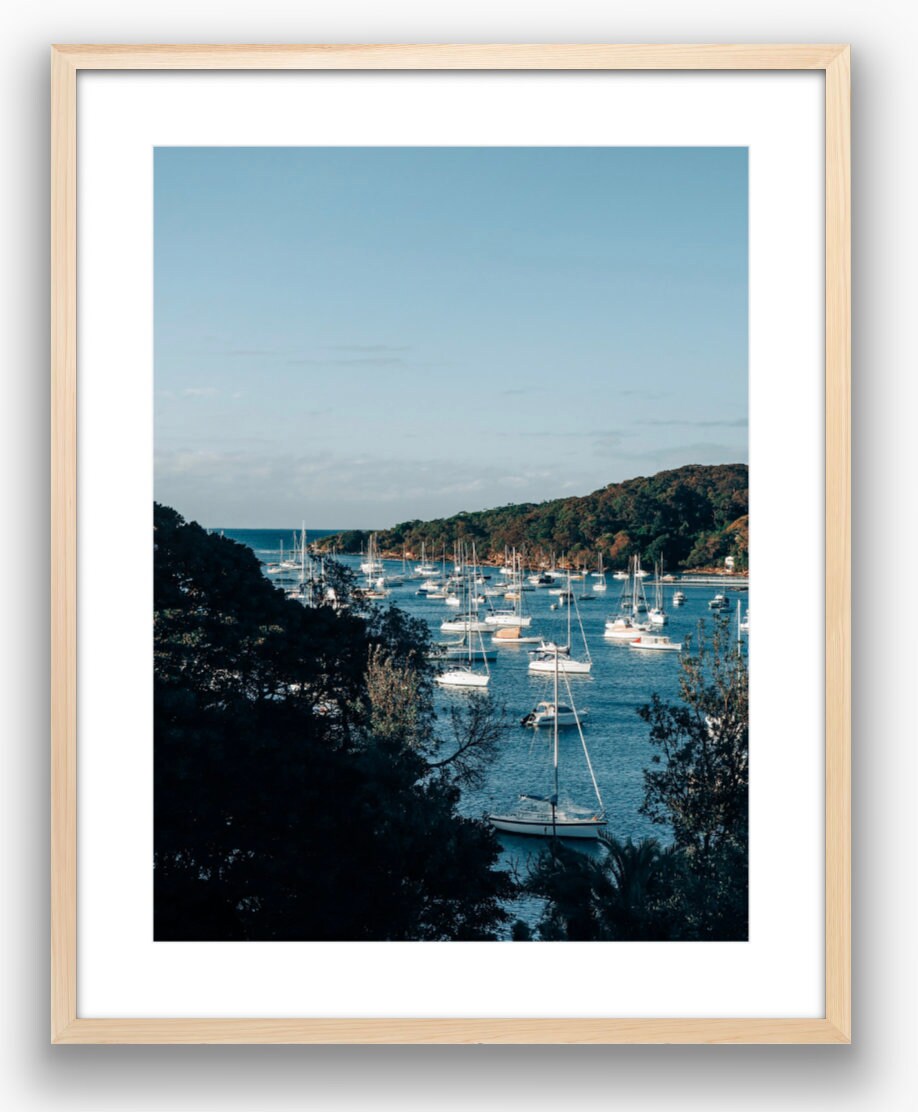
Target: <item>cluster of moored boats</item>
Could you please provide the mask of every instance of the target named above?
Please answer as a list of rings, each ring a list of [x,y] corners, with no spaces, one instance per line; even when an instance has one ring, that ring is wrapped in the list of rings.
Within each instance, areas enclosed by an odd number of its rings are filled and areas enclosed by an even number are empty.
[[[474,545],[457,544],[451,561],[432,562],[422,548],[421,560],[412,567],[403,556],[401,571],[391,571],[392,561],[381,560],[374,535],[360,561],[360,596],[372,600],[386,599],[393,588],[414,585],[416,595],[442,602],[449,611],[440,624],[440,633],[460,635],[433,646],[439,668],[434,681],[443,688],[487,691],[491,677],[490,664],[498,658],[501,647],[529,645],[527,671],[553,678],[553,698],[542,700],[520,719],[522,727],[553,730],[554,793],[546,796],[521,795],[514,810],[487,816],[494,827],[507,833],[595,839],[607,823],[583,731],[587,709],[577,709],[568,676],[590,674],[593,663],[580,612],[580,603],[598,601],[609,588],[600,556],[596,572],[555,567],[524,572],[522,558],[510,551],[502,568],[485,570],[478,562]],[[622,585],[617,611],[605,620],[603,638],[639,652],[679,654],[684,645],[662,632],[669,623],[663,588],[679,581],[663,572],[662,560],[655,564],[651,599],[644,587],[648,574],[634,556],[626,569],[611,576]],[[288,595],[308,605],[335,599],[326,582],[322,562],[309,555],[305,528],[295,538],[290,554],[267,566],[266,573],[286,588]],[[557,793],[560,728],[577,728],[596,797],[596,805],[587,808],[561,807]],[[528,593],[542,591],[552,596],[551,610],[567,609],[566,640],[546,640],[535,631],[524,601]],[[729,596],[719,592],[707,604],[720,615],[733,609]],[[743,617],[737,603],[737,631],[748,634],[748,609]],[[670,601],[675,609],[685,604],[685,591],[674,589]],[[576,649],[573,640],[574,625],[580,633]]]

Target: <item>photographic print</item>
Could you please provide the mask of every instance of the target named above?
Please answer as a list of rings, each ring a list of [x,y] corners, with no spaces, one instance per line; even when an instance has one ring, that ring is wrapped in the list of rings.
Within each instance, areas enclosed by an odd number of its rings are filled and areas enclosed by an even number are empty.
[[[745,941],[748,936],[749,637],[748,374],[748,172],[746,148],[276,148],[160,147],[154,153],[154,938],[159,941]]]

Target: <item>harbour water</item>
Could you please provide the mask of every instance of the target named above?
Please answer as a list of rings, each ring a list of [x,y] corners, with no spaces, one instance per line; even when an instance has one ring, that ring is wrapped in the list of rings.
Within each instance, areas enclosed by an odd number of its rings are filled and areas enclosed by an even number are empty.
[[[666,842],[668,833],[639,813],[644,793],[643,772],[653,757],[647,726],[636,712],[656,693],[666,700],[678,699],[679,653],[641,652],[603,638],[605,619],[618,613],[622,583],[607,575],[605,593],[594,592],[595,577],[571,583],[577,606],[571,615],[572,655],[581,660],[585,654],[576,615],[579,611],[592,662],[591,674],[567,676],[578,712],[586,712],[583,724],[584,735],[605,808],[608,832],[621,839],[655,836]],[[553,738],[551,727],[523,728],[519,720],[542,699],[552,699],[553,676],[528,672],[530,645],[502,645],[490,665],[489,700],[506,711],[506,729],[495,760],[489,766],[483,788],[465,791],[461,806],[464,813],[477,816],[514,807],[520,793],[550,794]],[[714,621],[707,604],[722,587],[677,582],[663,585],[668,625],[660,631],[676,642],[696,633],[699,621]],[[559,731],[560,800],[592,808],[595,798],[577,727]],[[416,593],[420,581],[408,578],[403,585],[392,587],[387,601],[428,622],[433,642],[456,640],[461,634],[440,632],[440,622],[458,614],[441,599],[429,599]],[[568,611],[546,588],[523,593],[523,611],[533,617],[529,633],[562,644],[567,641]],[[292,546],[291,530],[225,530],[225,536],[251,546],[263,564],[277,558],[280,539]],[[544,840],[500,833],[505,865],[523,871],[544,846]],[[467,690],[437,688],[437,702],[443,708],[468,698]],[[540,914],[536,902],[514,905],[513,915],[533,924]],[[735,637],[737,601],[746,609],[747,592],[726,591],[731,602],[730,617]],[[568,843],[583,853],[600,853],[598,845],[589,840]],[[385,575],[401,573],[401,561],[385,561]],[[340,561],[357,572],[360,556],[339,557]],[[500,579],[497,569],[482,568],[492,586]],[[686,594],[685,604],[675,608],[672,599],[676,589]],[[490,632],[481,634],[485,648],[494,648]],[[653,587],[648,576],[644,586],[652,606]],[[569,702],[563,677],[559,701]],[[315,531],[308,534],[313,540],[332,531]],[[496,607],[506,607],[504,599],[489,599]]]

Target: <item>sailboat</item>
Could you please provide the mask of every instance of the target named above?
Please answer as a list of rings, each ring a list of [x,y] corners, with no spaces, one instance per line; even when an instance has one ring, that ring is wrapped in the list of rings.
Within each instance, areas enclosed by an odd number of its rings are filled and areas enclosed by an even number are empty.
[[[485,620],[489,626],[497,626],[503,628],[528,628],[531,624],[531,616],[522,614],[522,592],[517,590],[513,592],[513,609],[495,609],[486,615]],[[522,571],[520,567],[519,575],[515,579],[522,580]],[[517,557],[514,552],[514,563]]]
[[[627,644],[630,649],[650,651],[681,652],[683,648],[682,642],[673,642],[668,635],[642,633]]]
[[[521,794],[515,810],[503,814],[497,813],[487,815],[488,820],[495,829],[507,833],[530,836],[589,839],[596,839],[607,824],[603,802],[593,769],[582,728],[574,704],[569,682],[565,678],[571,710],[577,719],[576,723],[597,803],[597,808],[584,808],[560,805],[559,742],[559,715],[555,714],[553,722],[553,758],[552,795]],[[553,706],[559,709],[559,655],[555,653]]]
[[[660,562],[655,562],[654,605],[647,614],[651,626],[660,627],[666,626],[669,620],[664,608],[663,567],[663,561],[661,556]]]
[[[428,562],[426,555],[426,545],[422,541],[421,548],[421,561],[415,568],[413,573],[415,577],[425,579],[433,577],[437,575],[439,571],[438,567]]]
[[[646,610],[646,602],[643,597],[643,584],[639,575],[639,556],[634,556],[629,562],[629,577],[622,590],[619,615],[605,622],[604,639],[615,641],[631,642],[640,634],[651,631],[650,622],[642,622],[639,617],[642,610]]]
[[[607,586],[603,564],[603,557],[601,551],[598,558],[598,571],[593,574],[597,581],[593,585],[593,591],[599,593],[606,592]]]
[[[467,650],[467,664],[457,665],[437,675],[435,679],[439,685],[456,688],[486,688],[490,679],[490,671],[488,663],[488,654],[484,647],[480,630],[472,631],[472,613],[471,604],[473,588],[473,580],[470,576],[467,587],[468,611],[467,609],[468,629],[464,632]],[[473,668],[473,661],[476,657],[484,662],[484,673]],[[477,632],[478,644],[478,654],[473,647],[473,632]]]
[[[377,577],[382,574],[384,570],[382,561],[378,559],[376,551],[376,534],[374,533],[369,537],[366,559],[361,562],[360,567],[360,571],[368,577]]]
[[[530,654],[529,671],[539,673],[549,673],[558,669],[565,674],[587,674],[591,673],[592,663],[588,645],[576,601],[570,590],[570,581],[568,581],[568,591],[571,596],[570,603],[567,608],[567,644],[561,647],[547,643],[537,651]],[[571,608],[576,610],[579,627],[584,646],[586,660],[580,661],[570,656],[571,642]]]
[[[472,660],[476,662],[496,659],[498,654],[496,649],[480,648],[474,648],[470,642],[473,635],[469,634],[454,641],[440,642],[433,647],[432,656],[440,660]]]

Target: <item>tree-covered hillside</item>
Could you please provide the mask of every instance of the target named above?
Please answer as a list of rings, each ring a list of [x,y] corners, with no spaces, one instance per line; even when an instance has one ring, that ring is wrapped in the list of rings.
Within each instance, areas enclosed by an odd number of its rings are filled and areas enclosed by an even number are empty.
[[[741,464],[709,466],[693,465],[609,485],[586,496],[565,498],[537,504],[508,505],[494,509],[461,513],[446,519],[405,522],[378,533],[378,544],[382,552],[418,556],[424,543],[429,557],[437,558],[445,546],[450,552],[456,540],[475,541],[478,557],[484,561],[503,559],[505,549],[514,547],[533,562],[565,554],[573,562],[593,561],[601,551],[608,568],[625,567],[630,556],[637,553],[648,563],[662,555],[670,571],[722,562],[724,556],[733,555],[738,569],[748,566],[748,466]],[[368,532],[348,531],[324,538],[319,547],[357,553],[368,542]]]

